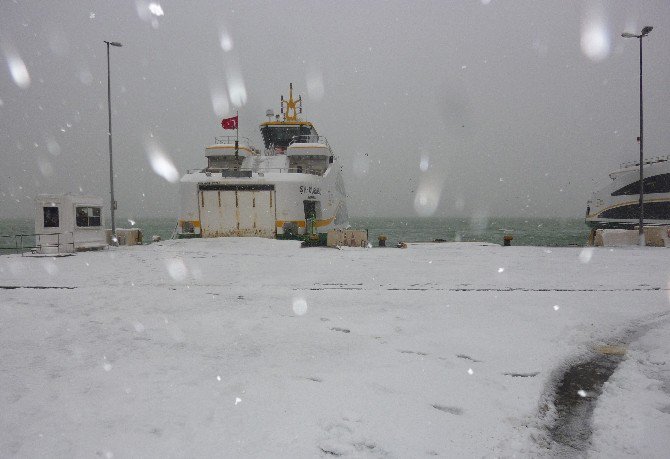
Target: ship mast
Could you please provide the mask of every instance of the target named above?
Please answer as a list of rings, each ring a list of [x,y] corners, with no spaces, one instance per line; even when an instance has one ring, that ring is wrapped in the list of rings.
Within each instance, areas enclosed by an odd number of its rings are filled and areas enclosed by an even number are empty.
[[[298,113],[302,114],[302,100],[300,95],[297,100],[293,100],[292,89],[292,83],[290,83],[289,96],[289,100],[284,100],[283,94],[281,97],[281,112],[284,116],[284,122],[295,122],[299,121],[297,115]]]

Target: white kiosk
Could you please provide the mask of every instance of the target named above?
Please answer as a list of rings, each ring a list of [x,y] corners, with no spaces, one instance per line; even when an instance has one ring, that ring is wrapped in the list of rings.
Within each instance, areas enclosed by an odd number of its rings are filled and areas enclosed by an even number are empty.
[[[70,193],[58,195],[44,194],[38,195],[35,199],[36,204],[35,213],[35,242],[38,252],[52,254],[105,248],[107,245],[102,217],[102,199],[94,196],[75,195]]]

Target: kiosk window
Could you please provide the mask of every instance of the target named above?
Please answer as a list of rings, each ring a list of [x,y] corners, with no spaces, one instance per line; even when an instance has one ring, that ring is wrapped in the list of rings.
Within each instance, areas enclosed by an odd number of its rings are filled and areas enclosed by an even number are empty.
[[[43,207],[44,227],[47,228],[55,228],[59,227],[59,207]]]
[[[76,225],[79,227],[88,227],[101,226],[101,207],[76,207]]]

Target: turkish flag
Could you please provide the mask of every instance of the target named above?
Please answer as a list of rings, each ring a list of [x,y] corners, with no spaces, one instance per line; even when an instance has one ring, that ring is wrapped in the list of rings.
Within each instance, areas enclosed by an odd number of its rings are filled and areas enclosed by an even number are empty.
[[[221,124],[223,129],[237,129],[238,127],[238,117],[237,115],[235,116],[230,118],[226,118],[222,120]]]

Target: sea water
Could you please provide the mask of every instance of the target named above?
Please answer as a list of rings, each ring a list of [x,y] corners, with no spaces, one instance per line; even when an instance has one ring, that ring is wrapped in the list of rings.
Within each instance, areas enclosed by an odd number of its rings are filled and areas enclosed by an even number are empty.
[[[373,217],[361,218],[350,218],[351,228],[367,230],[370,243],[376,246],[380,234],[387,237],[387,246],[393,246],[400,242],[451,241],[484,242],[502,244],[504,235],[512,236],[512,245],[541,246],[582,246],[586,243],[589,231],[583,219],[477,218],[437,218],[399,217],[391,218]],[[133,220],[120,218],[116,220],[116,228],[141,228],[145,243],[151,242],[154,235],[169,240],[177,223],[175,218],[138,218]],[[34,233],[34,221],[27,219],[0,219],[0,248],[15,247],[16,241],[15,235],[21,234],[30,235]],[[24,236],[24,246],[34,245],[34,238]]]
[[[470,219],[466,218],[411,218],[351,218],[351,224],[353,228],[367,229],[369,241],[375,245],[380,235],[387,236],[387,246],[401,242],[419,242],[440,240],[445,241],[483,242],[502,244],[505,235],[512,236],[512,245],[541,246],[583,246],[587,241],[589,230],[582,219],[541,219],[507,218]]]

